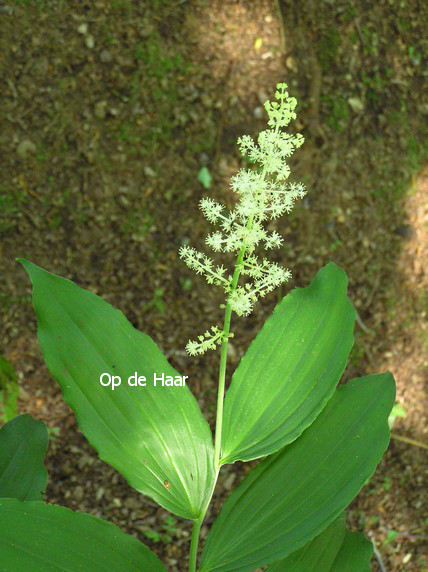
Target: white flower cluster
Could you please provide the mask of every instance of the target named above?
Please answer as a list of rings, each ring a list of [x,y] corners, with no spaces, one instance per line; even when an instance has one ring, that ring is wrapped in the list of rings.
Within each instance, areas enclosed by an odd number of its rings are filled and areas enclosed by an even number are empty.
[[[277,287],[291,278],[291,272],[275,263],[271,263],[266,258],[259,262],[257,257],[249,255],[245,258],[241,268],[241,274],[249,276],[254,280],[251,282],[247,282],[243,287],[239,286],[230,293],[229,300],[233,310],[239,315],[246,316],[250,314],[257,299],[263,297]]]
[[[188,344],[186,346],[186,350],[189,355],[196,355],[205,353],[207,350],[216,348],[216,346],[221,344],[223,339],[223,331],[219,330],[216,326],[212,326],[211,331],[207,330],[204,334],[199,336],[197,341],[193,341],[189,340]]]
[[[228,280],[224,276],[226,269],[222,266],[214,266],[213,260],[208,257],[204,254],[191,247],[184,246],[180,248],[179,253],[180,258],[183,259],[186,264],[198,274],[203,274],[209,284],[222,285],[229,288],[230,282],[230,276]]]
[[[190,268],[205,276],[207,282],[223,286],[227,295],[227,302],[233,311],[242,316],[250,314],[256,301],[290,278],[291,272],[263,258],[261,263],[255,253],[256,248],[270,249],[280,247],[284,239],[275,231],[268,231],[263,223],[290,212],[297,200],[305,195],[304,184],[288,182],[290,170],[286,160],[305,141],[300,134],[292,135],[279,131],[295,118],[296,98],[289,97],[286,84],[278,84],[274,102],[266,102],[269,129],[261,132],[255,142],[249,135],[238,138],[238,144],[242,154],[252,162],[259,165],[259,169],[242,169],[231,179],[231,188],[240,197],[233,211],[228,211],[225,206],[210,198],[203,198],[199,206],[208,221],[218,226],[218,230],[206,236],[206,244],[216,252],[234,252],[239,255],[233,276],[225,276],[226,270],[223,266],[216,266],[211,258],[188,246],[180,248],[180,256]],[[188,354],[202,353],[222,342],[223,332],[217,328],[214,334],[199,336],[199,342],[189,342],[187,346]],[[244,275],[248,281],[240,287],[234,278]]]

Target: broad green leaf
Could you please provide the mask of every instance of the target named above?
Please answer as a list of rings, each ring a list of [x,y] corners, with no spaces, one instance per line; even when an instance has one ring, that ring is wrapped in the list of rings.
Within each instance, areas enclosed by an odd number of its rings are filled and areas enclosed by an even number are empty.
[[[338,389],[323,411],[299,439],[260,463],[243,481],[226,501],[208,536],[202,558],[201,571],[248,571],[283,558],[300,548],[324,530],[346,507],[373,473],[387,446],[389,438],[388,417],[394,402],[395,384],[391,374],[385,373],[351,381]]]
[[[310,285],[304,289],[296,289],[283,299],[250,346],[233,375],[231,385],[225,398],[222,443],[222,463],[229,463],[238,460],[246,461],[273,453],[294,440],[312,423],[331,397],[346,365],[348,355],[352,347],[355,312],[346,294],[348,280],[343,270],[331,263],[320,270]]]
[[[45,491],[47,482],[47,472],[44,466],[44,458],[48,445],[48,432],[43,422],[33,419],[28,413],[17,417],[5,424],[0,431],[0,498],[16,498],[22,500],[42,500]]]
[[[33,302],[38,319],[38,336],[48,368],[60,384],[65,399],[76,415],[80,428],[103,459],[122,473],[133,487],[152,498],[168,510],[185,518],[196,518],[211,490],[214,477],[212,435],[194,397],[187,386],[163,387],[159,381],[154,387],[154,374],[177,377],[178,373],[168,362],[151,338],[132,327],[123,314],[94,294],[78,287],[71,281],[55,276],[26,261],[21,261],[33,281]],[[113,390],[100,384],[100,377],[104,372],[121,377],[121,385]],[[146,378],[147,387],[130,387],[127,379],[136,373]]]
[[[351,532],[345,528],[345,517],[343,513],[319,535],[303,547],[281,560],[268,567],[268,572],[371,572],[370,562],[373,554],[373,545],[363,534]]]
[[[154,553],[132,536],[126,534],[114,525],[88,514],[74,512],[63,507],[36,502],[24,502],[14,499],[0,499],[0,537],[1,571],[6,572],[44,572],[73,571],[98,572],[102,571],[115,572],[162,572],[166,570]]]

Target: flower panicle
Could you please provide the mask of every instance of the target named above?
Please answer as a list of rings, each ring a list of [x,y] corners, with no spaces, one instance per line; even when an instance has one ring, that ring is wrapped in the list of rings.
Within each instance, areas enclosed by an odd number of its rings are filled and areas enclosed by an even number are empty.
[[[289,96],[286,83],[277,84],[274,101],[265,103],[269,128],[259,133],[256,140],[247,134],[239,138],[238,145],[242,155],[259,168],[242,168],[231,180],[231,190],[239,196],[234,210],[228,210],[225,206],[209,197],[200,200],[200,207],[206,219],[217,228],[206,237],[206,245],[217,253],[236,253],[241,262],[235,266],[234,275],[246,277],[245,285],[239,285],[223,266],[216,266],[211,258],[189,246],[183,246],[180,250],[180,256],[189,267],[205,277],[208,283],[223,287],[227,297],[227,303],[238,315],[247,316],[252,312],[256,301],[291,278],[291,271],[269,261],[265,258],[261,259],[255,254],[256,249],[271,250],[282,246],[284,240],[277,231],[266,228],[266,224],[291,211],[297,200],[302,199],[307,192],[302,182],[289,182],[290,168],[286,160],[305,142],[302,134],[290,134],[281,130],[296,118],[296,99]],[[186,349],[190,355],[196,355],[215,348],[221,341],[223,332],[212,329],[208,336],[200,336],[197,341],[188,343]]]
[[[277,264],[264,259],[260,263],[255,256],[250,256],[243,262],[241,274],[246,275],[252,278],[253,282],[248,282],[243,286],[238,287],[230,294],[229,301],[233,310],[240,316],[248,316],[253,310],[254,305],[258,299],[263,297],[274,289],[287,281],[291,278],[291,271]]]
[[[222,286],[228,289],[230,285],[230,276],[227,280],[224,275],[227,269],[222,265],[214,266],[214,261],[203,253],[196,250],[195,248],[187,246],[182,246],[179,251],[179,255],[189,268],[193,270],[198,274],[204,275],[205,278],[208,284],[213,284]]]
[[[216,326],[213,326],[203,334],[198,336],[197,340],[189,340],[186,346],[186,350],[189,355],[194,356],[204,354],[207,350],[216,349],[216,347],[222,344],[224,337],[224,332]],[[233,337],[233,335],[229,335],[229,337]]]

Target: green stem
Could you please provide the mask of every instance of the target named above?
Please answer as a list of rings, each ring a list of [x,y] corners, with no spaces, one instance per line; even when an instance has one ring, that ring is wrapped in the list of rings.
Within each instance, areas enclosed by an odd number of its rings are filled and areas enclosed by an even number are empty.
[[[222,432],[226,371],[228,346],[232,313],[231,303],[227,303],[224,316],[223,337],[221,348],[217,402],[217,407],[215,437],[214,465],[216,474],[212,490],[205,507],[201,512],[199,518],[193,521],[191,543],[189,561],[189,572],[196,572],[197,554],[200,530],[210,503],[218,477],[220,466],[221,440]],[[242,269],[243,262],[247,246],[243,243],[239,252],[236,263],[232,280],[229,296],[236,290]],[[247,223],[246,228],[251,229],[255,216],[251,216]],[[265,177],[266,170],[265,167],[261,176]]]
[[[221,447],[221,440],[223,420],[223,413],[225,386],[227,356],[232,310],[231,306],[227,302],[225,313],[223,331],[223,340],[221,348],[217,402],[216,429],[215,430],[215,449],[214,460],[217,471],[219,466]],[[244,243],[238,255],[231,286],[231,292],[234,292],[237,286],[242,268],[242,264],[246,248]]]
[[[215,435],[215,453],[214,458],[216,471],[219,471],[221,447],[221,442],[223,419],[223,411],[225,387],[226,370],[228,343],[229,339],[232,309],[229,303],[226,304],[223,331],[223,340],[221,348],[221,352],[218,389],[217,402],[217,409]],[[232,280],[229,296],[236,290],[241,272],[244,258],[247,246],[244,241],[241,247],[237,259]],[[247,220],[246,228],[251,230],[254,220],[254,214]],[[263,167],[262,180],[264,180],[266,173],[266,167]]]
[[[221,437],[223,418],[223,408],[225,387],[226,369],[228,342],[229,337],[232,311],[229,302],[226,306],[224,319],[223,334],[224,335],[221,350],[217,407],[214,462],[216,477],[210,496],[205,507],[201,512],[199,518],[193,521],[191,543],[189,561],[189,572],[196,572],[197,554],[200,530],[210,503],[215,486],[218,477],[220,465]],[[245,254],[246,246],[243,245],[239,253],[232,280],[231,291],[236,289],[239,279],[241,271],[243,259]]]
[[[195,572],[196,570],[197,554],[199,538],[200,531],[206,512],[206,510],[198,519],[193,521],[193,526],[192,531],[190,552],[189,559],[189,572]]]

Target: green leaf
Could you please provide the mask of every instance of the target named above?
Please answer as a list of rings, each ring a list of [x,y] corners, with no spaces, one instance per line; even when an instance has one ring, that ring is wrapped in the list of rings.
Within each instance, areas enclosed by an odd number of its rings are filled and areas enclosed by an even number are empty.
[[[205,189],[210,189],[211,185],[212,177],[207,167],[202,167],[199,172],[198,175],[198,180],[202,185]]]
[[[3,572],[44,572],[73,571],[98,572],[103,570],[111,572],[140,572],[144,570],[152,572],[162,572],[166,570],[154,553],[132,536],[126,534],[114,525],[88,514],[74,512],[63,507],[45,504],[40,502],[24,502],[14,499],[0,499],[0,528],[2,532],[0,538],[1,568]]]
[[[391,413],[389,417],[389,425],[391,430],[393,427],[397,418],[404,418],[407,416],[407,412],[401,404],[397,402],[392,409]]]
[[[395,385],[391,374],[385,373],[351,381],[338,389],[323,411],[298,440],[260,463],[230,496],[224,505],[210,532],[203,552],[201,570],[230,571],[247,571],[273,562],[297,550],[323,531],[344,509],[360,490],[374,471],[389,441],[388,416],[394,403]]]
[[[232,377],[232,382],[225,399],[222,444],[222,463],[229,463],[238,460],[246,461],[273,453],[294,440],[313,422],[331,397],[346,365],[347,359],[352,347],[355,312],[346,294],[348,280],[343,270],[331,263],[320,270],[309,286],[304,289],[296,289],[284,298],[252,343]]]
[[[303,547],[281,560],[268,567],[268,572],[371,572],[370,562],[373,554],[373,544],[362,534],[348,531],[345,526],[345,516],[343,513],[319,535]]]
[[[133,487],[151,497],[168,510],[185,518],[196,518],[210,493],[214,479],[212,438],[210,430],[193,395],[187,387],[162,387],[159,382],[154,386],[154,375],[179,376],[178,372],[170,365],[151,338],[132,327],[123,314],[92,293],[78,287],[72,282],[49,273],[27,261],[21,261],[33,281],[33,302],[38,319],[38,336],[48,368],[60,384],[65,399],[76,415],[80,428],[98,452],[100,457],[121,472]],[[121,377],[121,385],[113,390],[100,384],[100,377],[104,372]],[[147,387],[130,387],[127,379],[136,373],[147,378]]]
[[[398,532],[392,529],[393,530],[389,530],[383,543],[383,546],[385,546],[389,544],[394,541],[397,537],[398,536]]]
[[[47,472],[44,466],[44,458],[48,445],[48,432],[43,422],[33,419],[28,413],[17,417],[5,424],[0,431],[0,498],[16,498],[22,500],[41,500],[45,491],[47,482]]]
[[[372,542],[367,539],[362,533],[354,533],[347,530],[345,536],[343,543],[330,571],[333,572],[342,572],[346,570],[348,572],[371,572],[370,561],[373,555],[374,550]]]
[[[18,408],[19,386],[17,382],[16,372],[11,364],[4,358],[0,355],[0,419],[6,422],[17,416]]]

